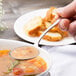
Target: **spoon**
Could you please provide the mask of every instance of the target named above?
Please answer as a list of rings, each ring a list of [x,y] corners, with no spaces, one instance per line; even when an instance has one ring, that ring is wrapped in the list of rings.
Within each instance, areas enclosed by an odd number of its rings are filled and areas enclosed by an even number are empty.
[[[61,19],[56,20],[51,26],[50,24],[50,27],[43,32],[43,33],[38,39],[35,43],[34,46],[27,46],[29,47],[25,46],[16,48],[10,51],[9,55],[13,58],[19,60],[27,60],[37,57],[39,55],[39,51],[38,46],[39,48],[39,43],[45,34],[51,29],[58,24]],[[32,49],[34,50],[31,50]],[[20,50],[20,51],[19,52],[19,50]],[[15,54],[15,55],[14,56],[14,54]],[[22,56],[21,57],[21,55],[22,55]],[[25,57],[25,55],[26,55],[26,56]],[[19,58],[19,56],[20,56],[20,57]]]
[[[61,19],[60,18],[56,20],[53,24],[49,26],[49,28],[44,31],[43,34],[41,34],[37,41],[36,41],[34,45],[38,47],[41,40],[49,30],[50,30],[54,27],[59,23]]]

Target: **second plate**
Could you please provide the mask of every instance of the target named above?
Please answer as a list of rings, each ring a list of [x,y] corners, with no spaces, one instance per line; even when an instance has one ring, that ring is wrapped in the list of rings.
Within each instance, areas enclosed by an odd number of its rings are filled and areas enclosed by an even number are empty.
[[[14,30],[17,35],[21,38],[27,41],[34,43],[37,41],[38,37],[30,37],[25,34],[24,30],[24,26],[26,27],[28,26],[25,26],[26,23],[31,19],[36,16],[39,16],[44,17],[45,16],[48,9],[41,9],[39,10],[33,11],[29,13],[23,15],[17,19],[14,25]],[[75,39],[74,41],[73,37],[67,37],[62,40],[57,42],[46,41],[42,39],[40,43],[42,45],[48,45],[52,46],[63,45],[72,44],[70,43],[75,43]]]

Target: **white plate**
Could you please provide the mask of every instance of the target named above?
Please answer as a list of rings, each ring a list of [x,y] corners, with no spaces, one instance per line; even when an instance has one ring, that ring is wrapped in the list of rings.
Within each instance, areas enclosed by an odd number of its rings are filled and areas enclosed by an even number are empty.
[[[17,19],[14,25],[14,30],[17,35],[21,38],[25,40],[30,42],[35,43],[38,38],[39,37],[30,37],[26,35],[23,29],[24,29],[24,25],[26,28],[28,26],[25,26],[26,23],[31,19],[36,16],[39,16],[44,17],[46,15],[46,11],[49,9],[39,9],[41,10],[37,10],[23,15]],[[43,45],[48,45],[52,46],[61,45],[65,45],[73,43],[75,43],[75,39],[74,41],[73,37],[67,37],[62,40],[57,42],[53,42],[49,41],[41,40],[40,44]]]
[[[0,39],[0,50],[12,49],[23,46],[33,46],[33,45],[22,42],[13,40]],[[40,56],[46,61],[47,65],[47,70],[46,71],[42,73],[37,75],[38,76],[47,76],[45,74],[49,71],[52,65],[51,58],[50,54],[48,52],[41,48],[38,48],[40,52],[39,56]]]

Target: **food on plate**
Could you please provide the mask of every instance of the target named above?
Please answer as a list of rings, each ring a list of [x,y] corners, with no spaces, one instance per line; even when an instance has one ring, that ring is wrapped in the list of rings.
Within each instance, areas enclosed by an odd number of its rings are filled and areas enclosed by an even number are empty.
[[[45,17],[44,18],[44,23],[47,22],[51,22],[51,23],[55,22],[58,17],[58,16],[55,10],[56,8],[55,7],[51,7],[47,12]]]
[[[39,17],[35,17],[26,23],[25,26],[26,26],[24,30],[25,30],[25,34],[26,32],[28,36],[34,37],[38,37],[48,28],[50,28],[48,27],[52,25],[50,24],[52,24],[57,20],[58,16],[56,11],[55,10],[56,8],[55,7],[51,7],[46,13],[46,16],[43,18],[42,19],[39,15]],[[66,37],[70,36],[69,35],[67,31],[63,31],[60,29],[58,24],[48,32],[48,33],[42,38],[49,41],[59,41],[65,38]]]
[[[47,69],[47,63],[45,61],[42,57],[38,56],[32,59],[28,60],[23,60],[23,61],[12,59],[9,55],[9,51],[7,50],[0,50],[0,76],[34,76],[43,72]]]
[[[38,31],[41,30],[45,30],[46,29],[44,24],[43,23],[43,19],[39,16],[37,17],[35,17],[26,23],[26,24],[24,25],[28,27],[24,27],[24,30],[27,35],[32,36],[38,36]]]
[[[55,33],[49,32],[42,38],[49,41],[58,41],[62,39],[62,35],[60,33],[56,33],[55,31]],[[44,31],[39,31],[39,35],[41,35],[43,32]]]
[[[35,57],[39,55],[39,50],[36,48],[32,46],[22,46],[24,47],[19,47],[14,49],[14,50],[10,52],[11,56],[16,59],[30,59]]]
[[[64,31],[61,31],[61,30],[57,24],[56,26],[52,28],[49,32],[56,33],[57,33],[61,34],[63,38],[68,36],[68,32]],[[49,29],[50,23],[50,22],[46,22],[45,24],[47,29],[48,27]]]

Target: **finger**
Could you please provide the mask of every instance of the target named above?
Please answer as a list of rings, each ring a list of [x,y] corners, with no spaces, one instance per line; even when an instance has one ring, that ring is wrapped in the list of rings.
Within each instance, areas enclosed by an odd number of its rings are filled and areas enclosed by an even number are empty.
[[[76,21],[72,21],[74,22],[70,23],[69,27],[69,31],[72,36],[75,36],[76,34]]]
[[[58,9],[56,10],[59,16],[63,17],[67,17],[68,18],[74,16],[76,13],[76,0],[73,1],[73,2],[66,6]]]
[[[62,30],[67,31],[69,28],[70,20],[68,19],[62,19],[59,24],[59,26]]]

